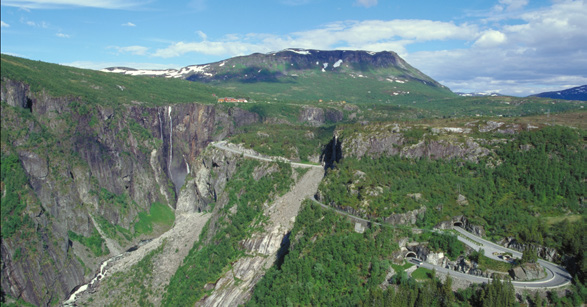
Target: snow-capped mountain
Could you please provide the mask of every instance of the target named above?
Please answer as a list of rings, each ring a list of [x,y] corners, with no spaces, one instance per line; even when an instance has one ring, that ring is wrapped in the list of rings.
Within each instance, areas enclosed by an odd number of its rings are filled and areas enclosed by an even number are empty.
[[[587,85],[584,85],[572,88],[564,90],[558,91],[546,92],[538,94],[532,96],[548,98],[556,99],[571,100],[587,101]]]
[[[460,96],[467,97],[483,97],[492,96],[490,97],[502,96],[501,94],[492,92],[476,92],[470,93],[456,92],[454,92]]]
[[[156,70],[137,69],[122,67],[105,68],[101,71],[132,75],[155,76],[170,78],[181,78],[193,81],[207,82],[236,80],[246,82],[276,81],[283,77],[297,77],[309,74],[330,72],[347,74],[356,78],[363,78],[377,76],[383,81],[395,82],[399,83],[413,81],[418,81],[430,86],[446,88],[410,65],[395,53],[387,51],[379,52],[340,50],[330,50],[286,49],[281,51],[262,54],[258,53],[233,58],[203,65],[191,65],[178,69]]]

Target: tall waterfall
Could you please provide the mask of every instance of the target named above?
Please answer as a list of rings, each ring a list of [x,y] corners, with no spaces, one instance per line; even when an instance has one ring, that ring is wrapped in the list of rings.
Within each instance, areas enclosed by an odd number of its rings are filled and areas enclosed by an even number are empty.
[[[168,115],[170,123],[170,138],[169,155],[168,172],[170,177],[172,177],[171,168],[173,153],[173,129],[171,113],[172,109],[170,105],[168,108]]]
[[[161,116],[161,112],[162,111],[158,110],[158,118],[159,120],[160,134],[161,139],[162,143],[164,139],[163,134],[163,130],[162,125],[163,125]]]

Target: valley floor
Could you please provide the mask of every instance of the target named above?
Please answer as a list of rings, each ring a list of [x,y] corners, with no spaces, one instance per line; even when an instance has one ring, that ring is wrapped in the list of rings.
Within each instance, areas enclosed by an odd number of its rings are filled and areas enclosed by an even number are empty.
[[[90,293],[85,293],[77,300],[78,305],[88,305],[103,306],[111,304],[120,305],[137,305],[137,302],[132,302],[135,291],[124,292],[123,289],[132,289],[134,271],[144,266],[143,260],[148,260],[152,272],[147,272],[146,280],[135,281],[143,284],[149,294],[148,299],[153,305],[160,305],[163,293],[171,278],[198,238],[204,226],[210,217],[210,213],[195,213],[181,213],[177,215],[174,227],[159,237],[140,247],[136,251],[128,253],[125,257],[117,261],[110,267],[98,286]]]

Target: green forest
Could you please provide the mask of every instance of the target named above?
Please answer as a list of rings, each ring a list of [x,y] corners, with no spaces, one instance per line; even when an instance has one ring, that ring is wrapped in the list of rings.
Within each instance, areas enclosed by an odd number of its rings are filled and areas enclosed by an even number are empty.
[[[418,216],[417,226],[429,228],[456,215],[464,215],[474,224],[483,226],[490,239],[497,240],[507,236],[516,237],[520,242],[537,244],[553,247],[563,253],[577,258],[578,267],[573,269],[584,279],[587,267],[584,259],[586,226],[585,221],[585,209],[582,202],[587,190],[584,180],[587,176],[587,160],[584,142],[584,131],[558,126],[553,126],[538,130],[521,132],[512,140],[497,147],[494,156],[486,158],[498,163],[482,160],[478,163],[456,160],[409,159],[396,156],[357,159],[348,156],[328,172],[320,187],[324,202],[342,207],[350,207],[370,218],[379,220],[390,215],[426,207],[426,212]],[[469,204],[460,204],[456,201],[459,195],[464,195]],[[418,193],[422,194],[419,200],[411,196]]]
[[[411,265],[396,265],[391,262],[391,254],[399,248],[395,242],[398,237],[407,235],[404,230],[385,227],[373,226],[361,234],[354,232],[353,226],[347,218],[332,211],[324,209],[310,201],[306,201],[301,209],[294,227],[289,237],[290,241],[289,252],[270,269],[256,286],[248,306],[505,306],[519,306],[512,283],[494,278],[489,284],[475,285],[456,291],[452,290],[453,280],[450,276],[442,282],[436,275],[435,271],[429,271],[423,280],[408,276],[404,269]],[[568,295],[560,299],[554,291],[547,298],[556,306],[579,306],[587,297],[587,289],[580,283],[571,287]],[[548,301],[540,296],[527,294],[524,298],[536,306],[543,306]],[[450,235],[432,235],[438,245],[452,244]],[[387,281],[386,276],[392,269],[395,274]]]

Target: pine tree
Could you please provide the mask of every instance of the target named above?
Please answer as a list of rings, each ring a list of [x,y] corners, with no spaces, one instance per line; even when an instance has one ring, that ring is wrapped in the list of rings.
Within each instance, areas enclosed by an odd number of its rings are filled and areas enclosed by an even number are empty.
[[[449,274],[446,278],[446,279],[441,289],[442,297],[442,306],[446,307],[451,306],[455,300],[455,297],[452,288],[453,281]]]

